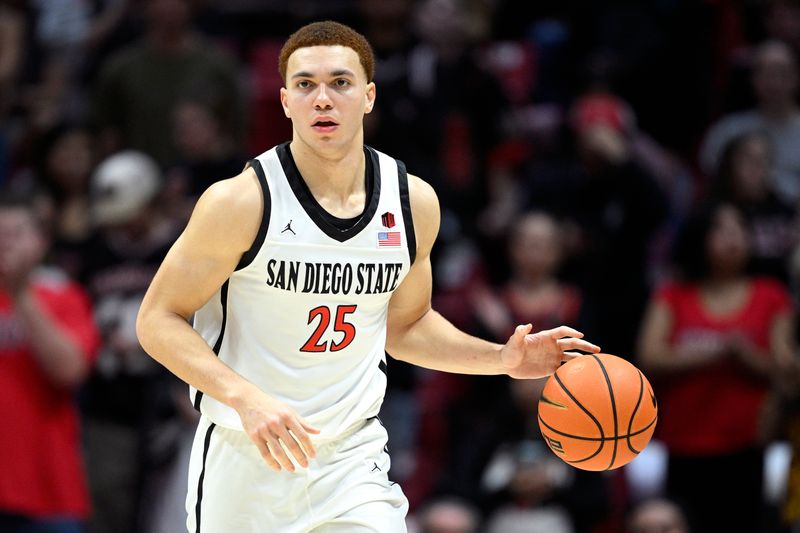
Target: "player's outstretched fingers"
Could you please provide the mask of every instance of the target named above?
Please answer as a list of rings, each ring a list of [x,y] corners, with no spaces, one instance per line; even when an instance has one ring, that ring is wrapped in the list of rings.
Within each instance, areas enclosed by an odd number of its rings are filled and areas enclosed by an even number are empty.
[[[563,354],[562,361],[567,362],[577,357],[581,357],[585,354],[583,354],[579,352],[563,352]]]
[[[581,350],[596,353],[600,351],[599,347],[585,340],[571,337],[565,337],[557,340],[560,349],[565,350]]]
[[[563,325],[550,330],[549,331],[550,335],[554,338],[559,339],[566,337],[582,338],[584,335],[583,333],[568,326]]]
[[[319,434],[319,430],[311,426],[301,419],[299,421],[295,420],[290,420],[288,423],[288,428],[291,433],[303,448],[307,457],[311,459],[316,458],[316,450],[308,434],[310,432],[315,434]]]
[[[295,472],[295,467],[294,465],[286,453],[283,447],[277,438],[271,434],[270,434],[266,440],[267,447],[272,455],[282,468],[290,472]]]
[[[266,442],[259,437],[253,439],[262,457],[265,461],[269,467],[275,471],[280,471],[281,467],[279,463],[275,460],[267,446]]]
[[[299,464],[304,468],[308,468],[308,458],[295,437],[288,429],[284,427],[276,432],[279,439],[283,444],[284,448],[289,451],[290,454],[293,455],[297,462]]]

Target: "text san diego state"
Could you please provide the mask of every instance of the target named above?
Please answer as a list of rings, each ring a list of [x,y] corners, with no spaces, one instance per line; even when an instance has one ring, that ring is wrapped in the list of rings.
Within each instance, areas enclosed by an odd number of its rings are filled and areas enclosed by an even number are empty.
[[[360,263],[355,265],[348,263],[313,263],[270,259],[267,264],[267,277],[266,282],[268,286],[288,291],[318,294],[371,294],[391,292],[396,288],[401,274],[402,263]]]

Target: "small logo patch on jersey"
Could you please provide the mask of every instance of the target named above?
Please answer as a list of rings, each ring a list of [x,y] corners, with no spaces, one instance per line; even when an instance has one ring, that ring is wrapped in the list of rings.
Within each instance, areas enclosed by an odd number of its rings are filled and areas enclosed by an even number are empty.
[[[399,247],[401,244],[401,235],[399,231],[390,231],[388,232],[378,232],[378,238],[377,242],[379,247]]]
[[[395,219],[394,214],[390,212],[387,212],[383,214],[382,213],[381,217],[383,225],[387,228],[391,228],[395,226]]]
[[[290,232],[294,235],[296,235],[295,231],[293,230],[291,226],[292,222],[291,218],[289,221],[281,232],[282,233],[289,231]]]

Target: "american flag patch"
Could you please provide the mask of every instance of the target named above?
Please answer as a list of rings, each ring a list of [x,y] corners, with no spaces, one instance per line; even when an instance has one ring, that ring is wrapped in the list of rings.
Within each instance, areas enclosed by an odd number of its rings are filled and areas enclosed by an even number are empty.
[[[378,247],[399,247],[401,244],[401,235],[399,231],[391,231],[387,232],[378,232]]]

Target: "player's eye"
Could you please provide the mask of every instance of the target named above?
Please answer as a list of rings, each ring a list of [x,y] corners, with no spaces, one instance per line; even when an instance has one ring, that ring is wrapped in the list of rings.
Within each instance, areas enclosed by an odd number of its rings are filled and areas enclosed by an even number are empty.
[[[306,89],[311,87],[311,82],[307,80],[301,80],[297,83],[297,87],[302,89]]]
[[[334,80],[335,85],[340,88],[347,87],[351,84],[348,80],[341,78]]]

